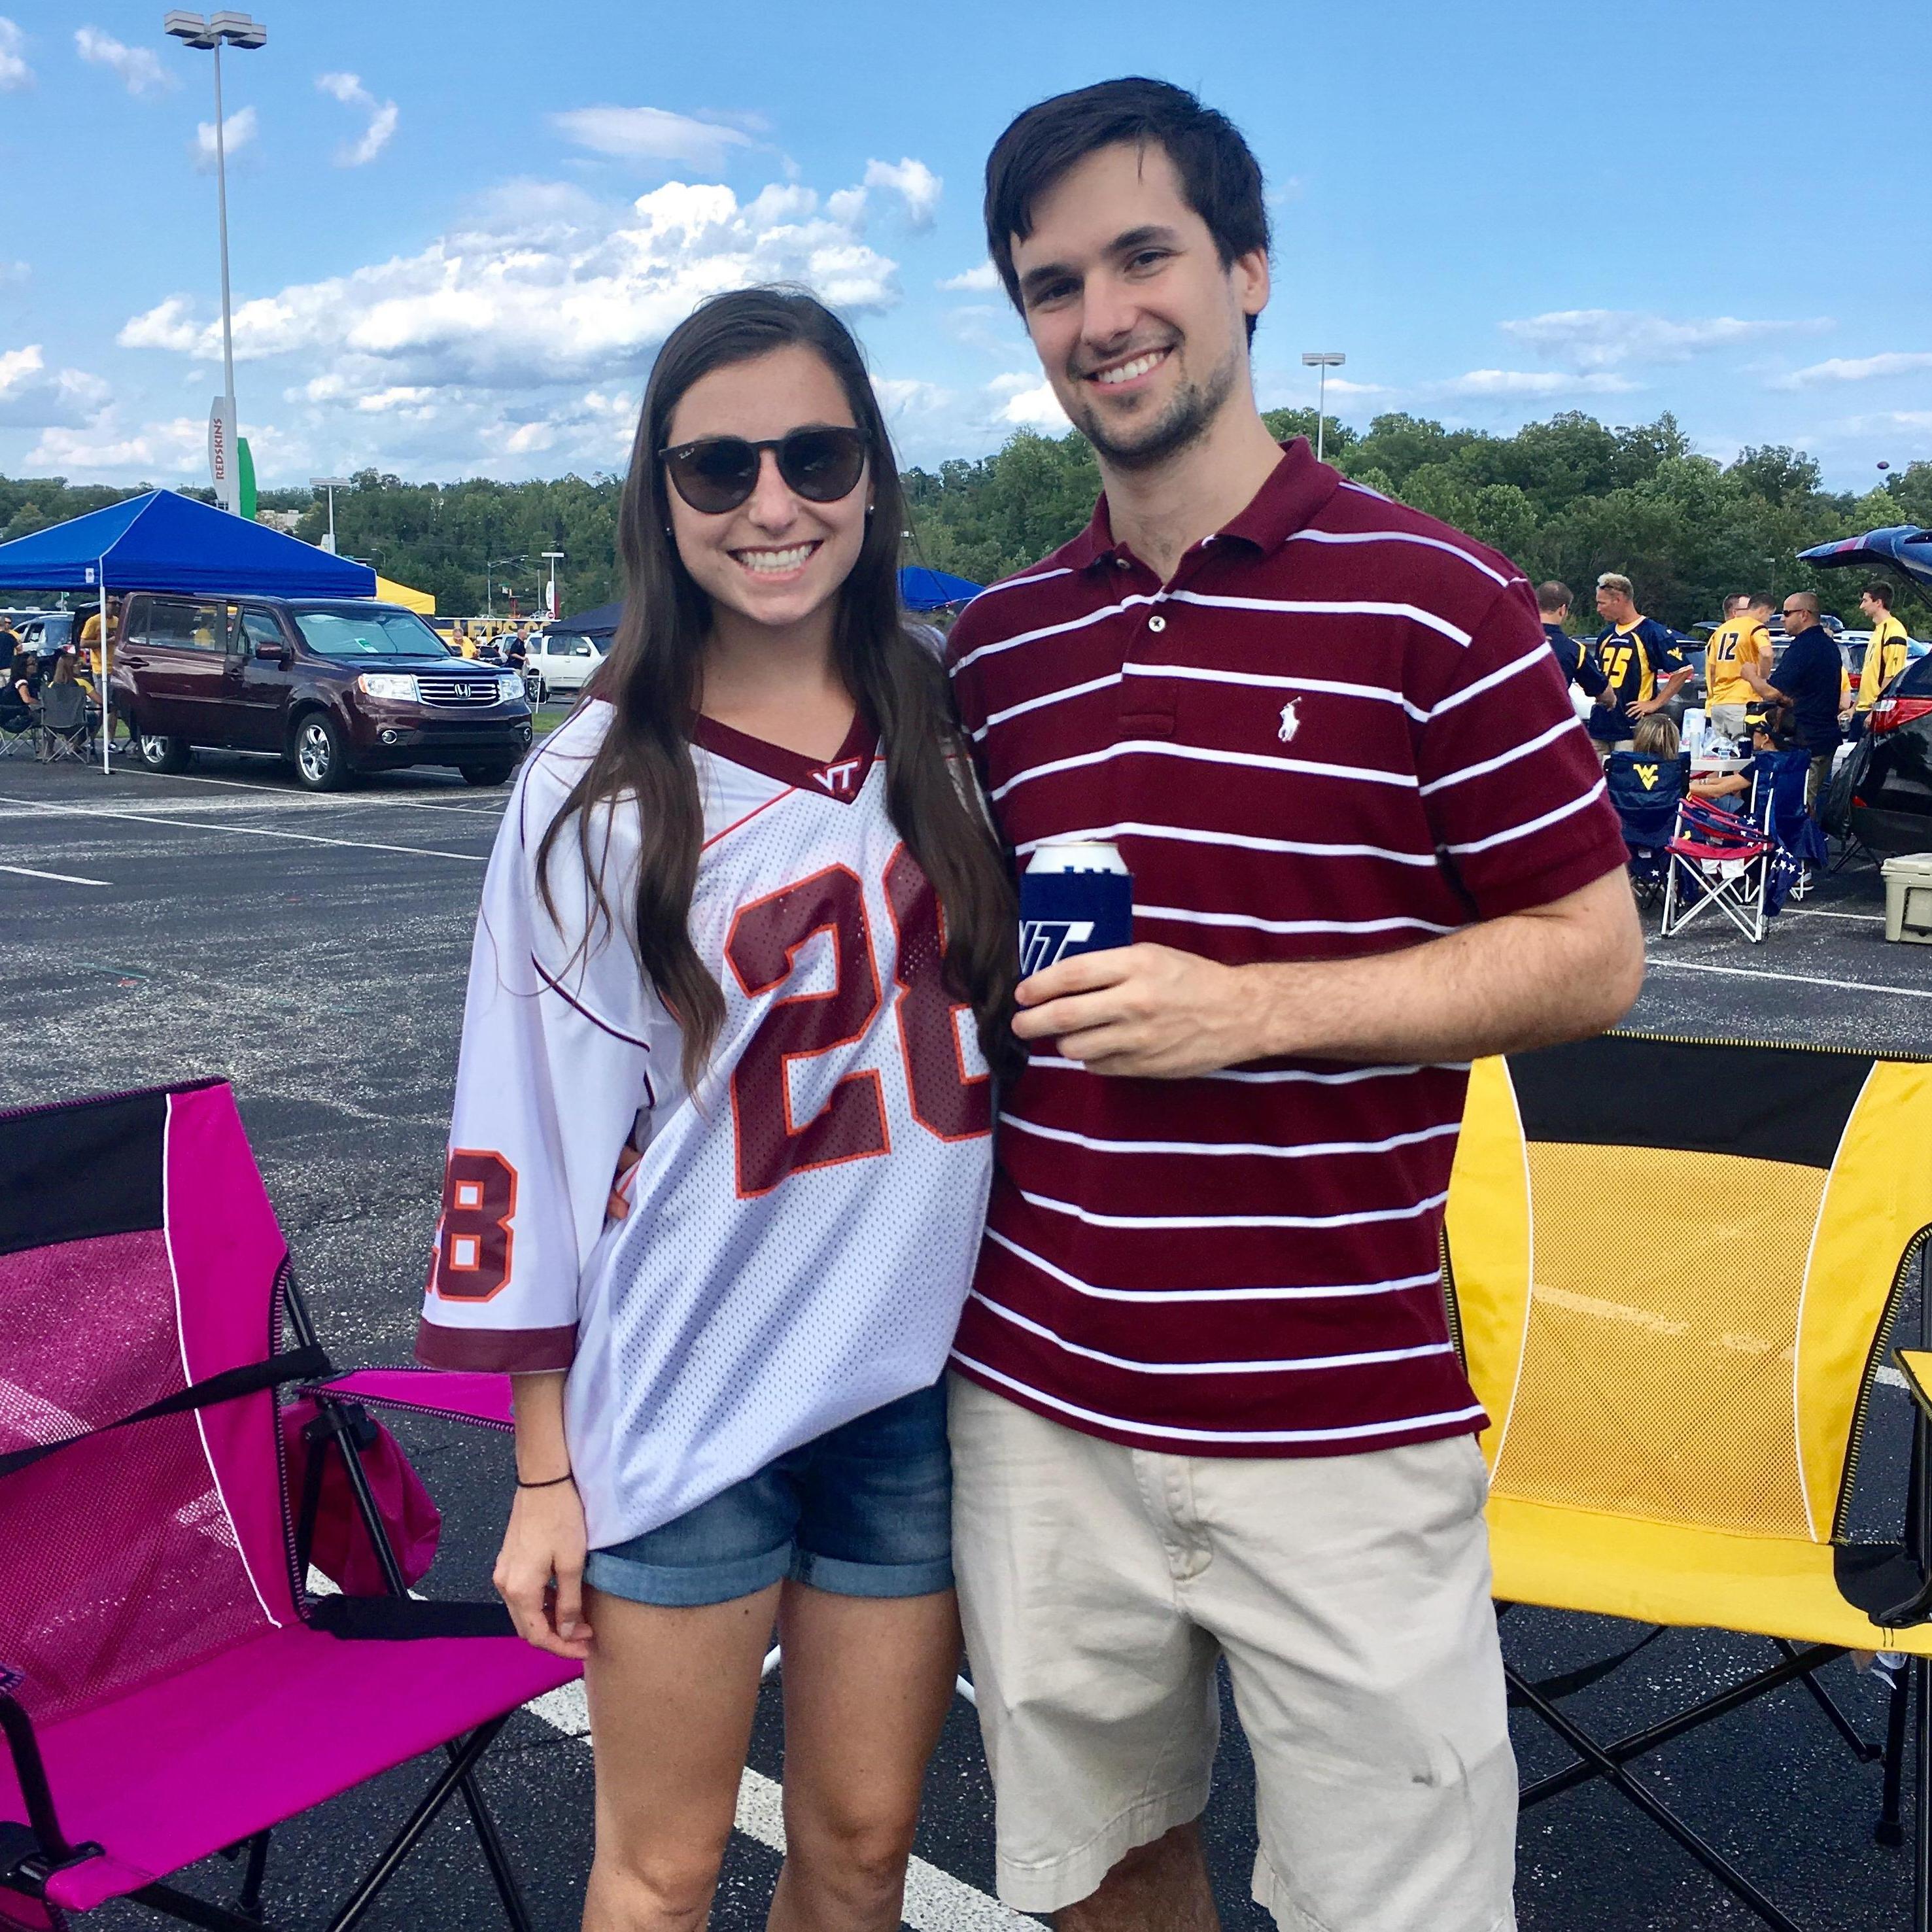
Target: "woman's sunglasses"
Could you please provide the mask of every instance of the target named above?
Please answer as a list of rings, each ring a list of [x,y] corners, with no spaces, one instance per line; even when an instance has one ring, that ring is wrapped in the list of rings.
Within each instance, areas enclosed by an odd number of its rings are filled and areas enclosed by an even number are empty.
[[[781,438],[753,441],[733,436],[708,437],[664,448],[658,452],[678,494],[692,509],[706,514],[720,514],[736,508],[750,498],[757,486],[764,451],[774,450],[780,475],[789,490],[808,501],[825,504],[843,499],[857,485],[863,471],[868,448],[863,434],[854,427],[798,428]]]

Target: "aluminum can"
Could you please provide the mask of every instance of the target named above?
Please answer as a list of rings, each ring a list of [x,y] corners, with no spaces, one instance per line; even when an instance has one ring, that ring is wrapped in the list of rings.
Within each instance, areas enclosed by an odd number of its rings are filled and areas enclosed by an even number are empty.
[[[1132,943],[1132,879],[1117,848],[1110,842],[1087,842],[1041,844],[1035,851],[1020,884],[1020,964],[1023,978],[1079,953],[1124,946]]]

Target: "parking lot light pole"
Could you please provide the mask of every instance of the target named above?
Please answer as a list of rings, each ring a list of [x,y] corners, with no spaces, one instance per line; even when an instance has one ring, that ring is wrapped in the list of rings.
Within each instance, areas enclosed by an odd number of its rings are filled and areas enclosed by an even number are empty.
[[[220,55],[224,43],[240,50],[257,50],[266,44],[266,28],[243,12],[224,10],[206,17],[195,13],[175,9],[164,15],[164,32],[197,50],[212,50],[214,56],[215,129],[224,362],[224,388],[221,410],[227,444],[224,458],[230,478],[238,478],[240,461],[232,369],[232,322],[225,178],[225,137]],[[239,503],[238,482],[231,484],[232,499],[223,506],[234,509]]]
[[[550,567],[548,597],[548,616],[550,622],[555,622],[560,615],[556,592],[556,565],[567,554],[561,550],[547,550],[540,554],[542,558],[548,562]]]
[[[1321,371],[1318,380],[1317,460],[1322,460],[1324,444],[1325,417],[1325,382],[1328,368],[1343,366],[1346,361],[1346,354],[1340,352],[1304,352],[1300,358],[1303,365],[1316,367]]]
[[[323,489],[326,493],[328,525],[327,534],[322,547],[332,554],[338,554],[334,507],[334,492],[338,489],[352,487],[352,479],[325,476],[312,476],[310,480],[312,488]]]

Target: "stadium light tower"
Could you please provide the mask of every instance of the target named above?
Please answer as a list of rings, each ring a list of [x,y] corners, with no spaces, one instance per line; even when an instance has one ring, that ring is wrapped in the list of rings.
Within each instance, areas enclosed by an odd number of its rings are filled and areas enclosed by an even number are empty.
[[[224,358],[224,394],[216,411],[218,428],[212,429],[212,438],[220,438],[220,452],[217,481],[224,508],[239,510],[239,465],[232,370],[231,308],[225,179],[225,133],[221,75],[221,50],[224,44],[243,51],[259,49],[266,44],[266,28],[242,11],[222,10],[207,16],[176,9],[164,15],[164,32],[195,50],[212,51],[214,56],[215,125]]]
[[[546,550],[540,555],[548,562],[550,567],[548,597],[548,614],[550,620],[554,623],[560,615],[556,592],[556,565],[567,554],[561,550]]]
[[[334,505],[334,493],[336,489],[352,488],[352,479],[327,476],[311,476],[311,487],[326,490],[328,508],[328,529],[324,548],[332,554],[337,553],[337,541]]]
[[[1317,367],[1319,370],[1318,411],[1318,461],[1322,459],[1324,444],[1325,417],[1325,382],[1328,368],[1344,365],[1347,358],[1342,352],[1304,352],[1300,358],[1304,365]]]

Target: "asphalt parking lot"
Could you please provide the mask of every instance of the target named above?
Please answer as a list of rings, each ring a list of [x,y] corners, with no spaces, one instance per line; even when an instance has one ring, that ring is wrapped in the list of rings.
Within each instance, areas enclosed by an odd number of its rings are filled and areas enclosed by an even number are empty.
[[[438,1192],[470,934],[484,864],[504,796],[436,773],[389,775],[326,799],[301,794],[273,764],[206,754],[182,777],[0,763],[0,1107],[217,1075],[232,1081],[325,1338],[339,1364],[407,1360]],[[1660,1790],[1802,1922],[1835,1932],[1906,1922],[1910,1855],[1873,1846],[1878,1769],[1854,1761],[1800,1691],[1790,1689],[1670,1748],[1651,1768]],[[1658,948],[1633,1024],[1662,1032],[1932,1051],[1932,950],[1885,945],[1877,875],[1865,870],[1827,879],[1756,949],[1720,928]],[[1533,1932],[1664,1932],[1757,1924],[1612,1794],[1588,1786],[1527,1815],[1520,1837],[1520,1922]],[[487,1779],[541,1927],[573,1928],[590,1850],[590,1764],[568,1697],[517,1720]],[[990,1796],[972,1712],[957,1702],[932,1774],[908,1922],[926,1929],[1024,1925],[991,1900]],[[274,1924],[320,1924],[421,1778],[409,1768],[279,1832],[266,1902]],[[414,1425],[403,1432],[446,1516],[432,1594],[482,1594],[505,1502],[507,1445]],[[1677,1631],[1570,1706],[1601,1736],[1632,1728],[1766,1660],[1761,1643]],[[781,1844],[774,1783],[783,1770],[777,1684],[768,1684],[714,1925],[724,1932],[760,1927]],[[466,1827],[452,1815],[365,1922],[412,1929],[501,1922]],[[1246,1896],[1253,1844],[1251,1778],[1237,1726],[1229,1724],[1208,1828],[1225,1924],[1233,1931],[1270,1923]],[[1504,1648],[1536,1676],[1619,1647],[1629,1628],[1521,1610],[1508,1620]],[[1894,1511],[1906,1434],[1904,1397],[1886,1390],[1866,1450],[1862,1510]],[[1868,1736],[1882,1730],[1881,1691],[1840,1664],[1826,1676]],[[1565,1755],[1520,1719],[1518,1748],[1528,1770],[1557,1769]],[[232,1892],[232,1873],[217,1864],[189,1881],[213,1896]],[[87,1922],[113,1927],[152,1922],[118,1907]]]

